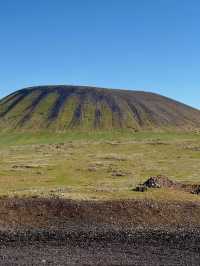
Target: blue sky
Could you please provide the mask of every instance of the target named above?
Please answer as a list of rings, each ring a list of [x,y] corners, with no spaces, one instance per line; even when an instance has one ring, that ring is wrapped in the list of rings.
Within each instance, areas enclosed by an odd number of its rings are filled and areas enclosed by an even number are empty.
[[[20,0],[14,1],[9,0],[0,2],[0,98],[17,89],[28,86],[46,84],[73,84],[92,85],[115,88],[138,89],[157,92],[200,108],[199,90],[200,82],[200,2],[196,0],[85,0]]]

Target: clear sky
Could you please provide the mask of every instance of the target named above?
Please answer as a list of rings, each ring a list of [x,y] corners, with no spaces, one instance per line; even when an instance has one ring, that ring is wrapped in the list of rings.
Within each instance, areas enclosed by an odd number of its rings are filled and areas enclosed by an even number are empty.
[[[92,85],[116,88],[138,89],[157,92],[200,108],[200,1],[190,0],[16,0],[1,1],[0,10],[0,98],[17,89],[28,86],[46,84],[69,84]]]

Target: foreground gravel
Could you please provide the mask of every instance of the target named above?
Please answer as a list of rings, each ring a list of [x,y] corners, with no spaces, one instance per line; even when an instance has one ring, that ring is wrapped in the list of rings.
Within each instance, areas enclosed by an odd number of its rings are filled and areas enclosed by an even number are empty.
[[[200,265],[200,249],[199,232],[195,231],[191,232],[179,231],[170,232],[166,231],[117,232],[97,233],[93,234],[86,232],[82,232],[74,234],[57,232],[49,234],[46,232],[34,232],[23,235],[23,234],[8,235],[4,240],[1,234],[0,257],[0,265],[139,265],[150,265],[154,266],[159,265],[167,265],[171,266],[176,265]]]
[[[91,246],[83,247],[75,247],[66,243],[53,242],[55,243],[45,243],[47,244],[35,243],[30,245],[18,246],[5,246],[0,248],[0,265],[150,265],[154,266],[159,265],[200,265],[200,255],[198,251],[184,250],[180,250],[175,248],[171,248],[160,245],[156,246],[149,245],[133,245],[125,243],[123,244],[95,243]]]
[[[176,202],[136,201],[88,202],[80,202],[61,199],[51,199],[31,198],[19,199],[11,198],[9,199],[0,199],[0,265],[97,265],[136,265],[141,266],[145,265],[160,266],[188,265],[186,266],[200,265],[200,204],[195,202],[188,202],[184,203]]]

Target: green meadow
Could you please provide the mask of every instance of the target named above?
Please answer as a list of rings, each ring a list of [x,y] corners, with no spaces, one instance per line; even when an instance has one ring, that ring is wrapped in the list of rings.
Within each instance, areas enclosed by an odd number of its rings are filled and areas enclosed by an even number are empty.
[[[122,199],[140,199],[149,198],[161,200],[199,200],[198,196],[189,193],[171,190],[165,190],[161,189],[153,190],[149,190],[143,193],[132,191],[138,184],[144,182],[148,177],[161,174],[167,176],[172,179],[186,183],[200,183],[200,135],[192,133],[177,133],[145,132],[135,133],[127,131],[114,130],[116,131],[98,132],[70,131],[66,133],[51,133],[47,132],[35,133],[22,132],[14,133],[0,133],[0,196],[56,196],[74,199],[93,200]]]

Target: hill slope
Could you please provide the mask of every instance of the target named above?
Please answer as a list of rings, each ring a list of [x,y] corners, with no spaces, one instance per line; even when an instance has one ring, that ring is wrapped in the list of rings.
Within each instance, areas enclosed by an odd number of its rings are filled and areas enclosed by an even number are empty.
[[[76,86],[42,86],[40,87],[33,87],[20,90],[6,97],[0,101],[0,131],[14,130],[51,130],[64,131],[70,129],[83,129],[81,130],[98,129],[105,130],[118,128],[138,130],[147,129],[171,129],[190,130],[200,128],[200,111],[178,102],[162,96],[152,93],[136,91],[117,90]]]

